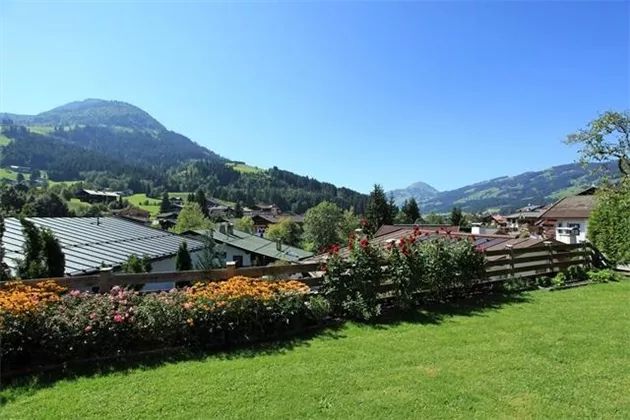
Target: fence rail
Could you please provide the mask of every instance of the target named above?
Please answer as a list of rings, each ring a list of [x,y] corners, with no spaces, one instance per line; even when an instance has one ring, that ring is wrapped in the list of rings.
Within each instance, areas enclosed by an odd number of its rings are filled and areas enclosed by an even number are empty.
[[[294,264],[281,266],[249,267],[239,268],[232,262],[228,262],[226,268],[222,269],[175,272],[162,272],[131,274],[114,272],[110,269],[105,269],[98,274],[76,277],[24,280],[24,284],[32,284],[45,280],[52,280],[65,287],[81,289],[94,288],[105,291],[116,285],[121,286],[162,283],[223,281],[236,276],[256,277],[277,276],[312,273],[320,271],[321,263]],[[489,251],[484,254],[490,258],[486,263],[486,282],[499,281],[503,278],[523,278],[556,273],[572,266],[585,266],[591,263],[594,250],[589,244],[555,244],[528,248]],[[311,287],[320,285],[321,277],[314,276],[299,279]]]

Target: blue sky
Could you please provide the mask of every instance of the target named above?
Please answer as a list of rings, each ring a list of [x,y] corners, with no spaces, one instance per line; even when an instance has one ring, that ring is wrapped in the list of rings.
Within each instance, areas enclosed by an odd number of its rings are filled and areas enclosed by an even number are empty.
[[[95,98],[123,100],[143,108],[168,127],[229,158],[264,167],[275,166],[366,192],[378,181],[388,189],[403,187],[421,179],[442,191],[503,175],[511,175],[574,161],[577,153],[561,143],[564,137],[606,109],[630,109],[630,2],[414,2],[97,2],[24,3],[3,1],[0,5],[0,111],[35,114],[76,99]]]

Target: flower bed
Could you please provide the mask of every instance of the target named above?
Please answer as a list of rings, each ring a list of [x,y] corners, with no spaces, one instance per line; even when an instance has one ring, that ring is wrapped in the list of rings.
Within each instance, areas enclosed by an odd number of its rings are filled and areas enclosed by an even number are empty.
[[[307,295],[309,287],[296,281],[272,282],[240,277],[236,277],[224,282],[203,284],[199,283],[190,288],[161,293],[144,294],[115,287],[108,294],[96,294],[68,291],[52,282],[43,282],[33,286],[16,283],[4,285],[0,292],[0,333],[2,337],[1,357],[3,371],[13,371],[42,364],[53,364],[99,356],[112,356],[138,351],[175,346],[206,348],[247,342],[283,333],[297,331],[306,326],[315,324],[328,316],[328,305],[323,299]]]

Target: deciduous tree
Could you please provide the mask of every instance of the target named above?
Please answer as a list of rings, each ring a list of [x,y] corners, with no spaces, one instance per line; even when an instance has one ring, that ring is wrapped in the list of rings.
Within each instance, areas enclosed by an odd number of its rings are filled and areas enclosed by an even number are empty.
[[[302,230],[297,223],[288,218],[283,218],[278,222],[268,227],[265,233],[268,239],[281,242],[289,245],[296,246],[300,243]]]
[[[205,217],[198,203],[194,202],[186,204],[178,216],[177,222],[173,229],[174,232],[179,233],[189,230],[204,229],[213,229],[213,224],[209,219]]]
[[[244,216],[242,217],[236,221],[235,226],[237,230],[248,233],[253,234],[255,228],[255,224],[252,218],[248,216]]]
[[[339,241],[339,224],[342,217],[342,210],[335,204],[327,201],[323,201],[316,206],[307,211],[304,218],[304,239],[309,248],[316,251],[329,246]]]

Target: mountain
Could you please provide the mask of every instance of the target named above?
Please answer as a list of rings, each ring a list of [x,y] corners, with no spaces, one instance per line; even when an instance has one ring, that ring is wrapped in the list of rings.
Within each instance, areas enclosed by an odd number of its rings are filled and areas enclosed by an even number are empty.
[[[453,206],[458,206],[467,212],[480,212],[484,211],[506,213],[512,212],[518,208],[532,204],[540,204],[551,203],[565,196],[576,192],[583,188],[596,184],[600,181],[600,176],[591,174],[589,169],[593,169],[595,165],[587,169],[576,163],[556,166],[540,171],[528,172],[514,176],[506,176],[462,187],[454,190],[439,192],[431,196],[421,193],[415,195],[410,188],[392,191],[397,202],[402,197],[414,196],[418,202],[423,213],[434,212],[442,213],[450,211]],[[618,174],[617,164],[609,163],[607,170],[610,174]]]
[[[398,206],[402,205],[404,201],[410,198],[415,198],[419,202],[435,197],[440,192],[432,186],[424,182],[419,181],[403,189],[398,189],[390,191],[388,194],[393,194],[395,201]]]
[[[83,181],[91,188],[129,189],[159,199],[164,191],[178,192],[195,191],[200,188],[216,198],[251,206],[259,202],[274,203],[282,209],[301,213],[323,201],[331,201],[344,208],[353,206],[357,212],[362,212],[367,202],[367,195],[276,168],[261,170],[237,161],[230,161],[178,133],[169,130],[140,108],[123,102],[90,99],[83,101],[70,103],[33,116],[4,113],[0,115],[2,130],[0,137],[0,168],[12,165],[25,166],[43,171],[51,181]]]
[[[133,105],[119,101],[110,101],[98,99],[87,99],[82,101],[75,101],[36,115],[0,114],[0,119],[12,119],[16,124],[27,125],[57,126],[62,125],[68,126],[81,125],[122,127],[135,130],[167,131],[165,127],[145,111]]]

